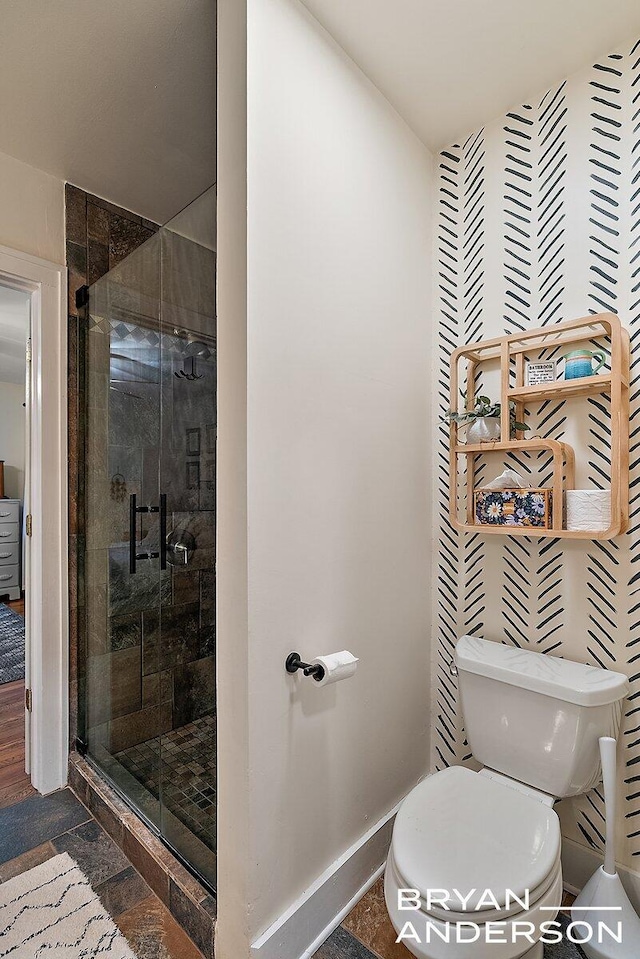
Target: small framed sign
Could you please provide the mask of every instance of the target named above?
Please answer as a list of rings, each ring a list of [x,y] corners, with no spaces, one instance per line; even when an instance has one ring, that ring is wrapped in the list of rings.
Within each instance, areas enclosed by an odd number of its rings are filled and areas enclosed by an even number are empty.
[[[532,386],[555,381],[557,377],[556,370],[556,364],[553,360],[546,362],[527,362],[525,369],[525,380],[526,386]]]

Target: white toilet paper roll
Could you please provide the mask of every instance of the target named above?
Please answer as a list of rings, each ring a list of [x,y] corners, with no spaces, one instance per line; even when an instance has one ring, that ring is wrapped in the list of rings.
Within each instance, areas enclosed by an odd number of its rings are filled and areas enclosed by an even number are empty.
[[[314,678],[319,686],[326,686],[350,677],[355,673],[359,659],[347,650],[344,650],[330,654],[318,656],[312,660],[312,664],[322,666],[324,673],[321,679]]]
[[[611,524],[611,492],[609,488],[604,490],[566,490],[566,525],[568,530],[599,531],[608,529]]]

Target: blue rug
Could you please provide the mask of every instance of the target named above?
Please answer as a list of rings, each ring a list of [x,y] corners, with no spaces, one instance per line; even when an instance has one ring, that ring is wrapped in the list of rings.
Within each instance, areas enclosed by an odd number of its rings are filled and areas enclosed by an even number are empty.
[[[0,685],[22,679],[25,675],[25,634],[24,619],[4,604],[0,604]]]

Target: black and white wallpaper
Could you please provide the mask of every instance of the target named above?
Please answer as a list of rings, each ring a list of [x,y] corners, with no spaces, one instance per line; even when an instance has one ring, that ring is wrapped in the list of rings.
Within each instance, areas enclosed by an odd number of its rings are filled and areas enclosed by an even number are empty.
[[[461,723],[456,684],[447,670],[457,636],[469,633],[626,672],[632,681],[631,695],[625,704],[620,752],[620,814],[624,822],[618,855],[621,862],[640,868],[640,93],[640,39],[602,57],[590,67],[439,154],[437,161],[437,202],[438,404],[442,413],[449,408],[449,357],[457,345],[603,311],[615,311],[630,332],[632,355],[631,420],[631,522],[629,532],[609,541],[490,537],[456,532],[448,521],[448,428],[440,431],[437,466],[439,563],[436,590],[438,630],[434,667],[435,695],[433,767],[471,760]],[[547,402],[527,411],[532,430],[570,443],[576,450],[578,488],[606,488],[610,483],[609,408],[606,396],[564,402]],[[565,835],[589,847],[603,847],[604,808],[600,789],[585,796],[562,803],[560,809]],[[530,455],[510,456],[507,463],[541,485],[550,483],[551,462]],[[479,482],[501,471],[505,464],[485,457]]]

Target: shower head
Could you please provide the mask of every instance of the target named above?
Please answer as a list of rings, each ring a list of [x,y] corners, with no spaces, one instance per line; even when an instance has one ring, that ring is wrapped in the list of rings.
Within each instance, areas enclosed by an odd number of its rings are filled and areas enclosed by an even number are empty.
[[[185,356],[190,357],[199,357],[205,360],[209,359],[212,355],[212,352],[206,344],[198,340],[188,341],[184,351]]]
[[[215,355],[216,349],[216,338],[202,331],[195,331],[174,326],[173,333],[181,342],[180,347],[185,356],[199,356],[204,359],[208,359]]]

